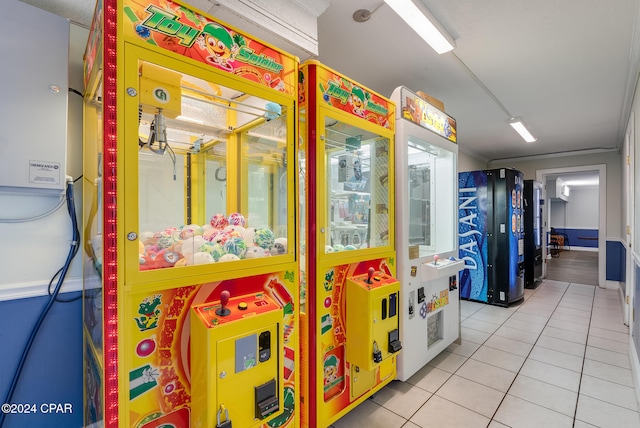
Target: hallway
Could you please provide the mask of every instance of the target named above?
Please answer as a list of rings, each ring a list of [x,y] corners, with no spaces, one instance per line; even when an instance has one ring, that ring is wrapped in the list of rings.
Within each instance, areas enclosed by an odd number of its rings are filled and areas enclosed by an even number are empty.
[[[546,275],[546,280],[568,281],[575,283],[590,285],[598,285],[598,261],[599,253],[595,251],[564,250],[559,253],[557,257],[547,258],[546,263],[547,268]]]
[[[466,301],[461,301],[462,342],[452,345],[406,382],[393,381],[374,396],[333,424],[333,428],[406,428],[449,427],[464,428],[487,427],[493,428],[512,427],[594,427],[640,428],[640,419],[628,353],[629,340],[628,329],[622,322],[622,312],[617,291],[591,285],[545,280],[536,290],[525,290],[525,301],[507,308]]]

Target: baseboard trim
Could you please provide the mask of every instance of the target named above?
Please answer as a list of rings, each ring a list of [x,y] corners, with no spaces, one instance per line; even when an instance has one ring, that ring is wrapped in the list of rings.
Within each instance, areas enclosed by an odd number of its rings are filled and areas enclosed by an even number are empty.
[[[49,284],[40,282],[25,282],[0,286],[0,301],[14,300],[35,297],[47,296],[49,292],[48,290]],[[65,293],[81,291],[83,287],[83,282],[82,278],[67,278],[64,282],[59,293]],[[55,284],[52,284],[51,288],[55,288]]]
[[[608,289],[621,290],[620,282],[618,281],[614,281],[608,280],[605,282],[605,286],[604,288]]]

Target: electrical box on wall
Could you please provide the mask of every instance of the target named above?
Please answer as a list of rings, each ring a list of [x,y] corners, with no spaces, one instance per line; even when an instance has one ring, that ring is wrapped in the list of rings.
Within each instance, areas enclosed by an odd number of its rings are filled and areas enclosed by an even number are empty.
[[[0,73],[0,192],[63,191],[65,187],[66,167],[68,78],[69,56],[69,23],[66,19],[16,0],[4,0],[3,12],[0,16],[0,56],[4,59]]]

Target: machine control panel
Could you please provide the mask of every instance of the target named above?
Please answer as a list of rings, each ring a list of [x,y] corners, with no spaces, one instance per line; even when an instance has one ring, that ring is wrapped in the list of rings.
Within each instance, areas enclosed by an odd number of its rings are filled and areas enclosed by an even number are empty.
[[[228,292],[223,291],[219,302],[214,302],[210,304],[200,305],[194,308],[194,310],[208,328],[213,328],[244,318],[257,315],[279,309],[281,308],[264,293],[258,293],[250,295],[245,295],[232,298]]]
[[[431,261],[422,263],[421,268],[421,281],[428,281],[456,274],[460,271],[464,269],[464,260],[453,257],[443,259],[436,255],[435,255]]]
[[[376,288],[384,287],[397,282],[397,279],[392,277],[384,272],[377,271],[377,273],[373,267],[369,268],[367,273],[355,276],[349,279],[365,289],[370,290]]]
[[[191,318],[192,426],[212,426],[218,428],[229,428],[233,426],[257,428],[283,412],[283,383],[280,377],[283,372],[284,351],[282,333],[284,319],[282,307],[267,294],[263,292],[234,296],[225,290],[220,293],[220,300],[192,306]]]
[[[365,370],[374,370],[377,366],[402,348],[399,338],[399,303],[398,299],[399,283],[397,279],[384,272],[376,270],[371,266],[366,273],[353,276],[347,279],[346,303],[346,325],[348,333],[347,346],[347,361]]]

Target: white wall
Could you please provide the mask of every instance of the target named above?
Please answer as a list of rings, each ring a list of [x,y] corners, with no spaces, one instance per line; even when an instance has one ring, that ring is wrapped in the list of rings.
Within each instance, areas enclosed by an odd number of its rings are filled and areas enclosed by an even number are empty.
[[[487,165],[486,161],[480,159],[463,151],[459,147],[458,158],[458,171],[461,172],[481,170],[486,169]]]
[[[624,235],[624,225],[621,210],[622,203],[621,168],[622,158],[621,154],[615,151],[601,153],[572,156],[539,157],[517,161],[491,163],[490,168],[512,167],[520,171],[524,174],[525,179],[536,179],[536,170],[561,169],[565,167],[573,167],[606,164],[606,197],[607,207],[606,216],[607,222],[605,231],[607,240],[620,240]],[[608,142],[603,142],[603,145],[608,145]]]
[[[630,301],[629,312],[634,315],[630,319],[630,332],[632,336],[630,343],[630,358],[635,381],[636,393],[640,401],[640,293],[639,279],[635,274],[640,264],[640,253],[636,246],[640,244],[640,208],[638,204],[640,200],[640,173],[639,169],[640,161],[640,82],[636,81],[635,92],[631,108],[631,113],[629,119],[634,130],[630,143],[633,147],[632,152],[631,166],[634,170],[634,181],[630,186],[630,193],[634,195],[634,218],[630,226],[631,234],[630,250],[632,254],[626,261],[633,267],[627,272],[631,274],[626,280],[626,291]],[[624,159],[620,159],[619,170],[624,170]],[[625,215],[624,210],[620,215]]]
[[[42,219],[21,223],[12,223],[0,222],[0,235],[3,243],[0,247],[0,300],[47,294],[46,288],[50,280],[63,265],[68,255],[72,233],[71,222],[64,203],[57,211]],[[82,97],[69,91],[67,166],[66,174],[77,180],[82,173]],[[0,218],[21,218],[48,211],[56,205],[58,198],[50,196],[12,195],[0,194]],[[89,30],[71,24],[70,31],[70,44],[69,87],[83,93],[82,60]],[[80,251],[72,264],[63,287],[62,291],[73,291],[81,288],[82,268]],[[82,180],[78,180],[74,188],[75,205],[78,215],[82,214]],[[36,117],[33,122],[25,119],[25,132],[28,132],[28,125],[37,126]],[[83,219],[79,217],[78,222],[81,233]]]
[[[585,229],[597,229],[599,217],[597,208],[599,193],[598,187],[572,187],[569,202],[566,203],[567,216],[566,219],[566,228]]]
[[[551,206],[550,213],[550,226],[557,228],[588,229],[598,230],[598,220],[599,222],[598,208],[599,188],[591,186],[589,187],[572,187],[568,202],[555,200],[550,201]]]

